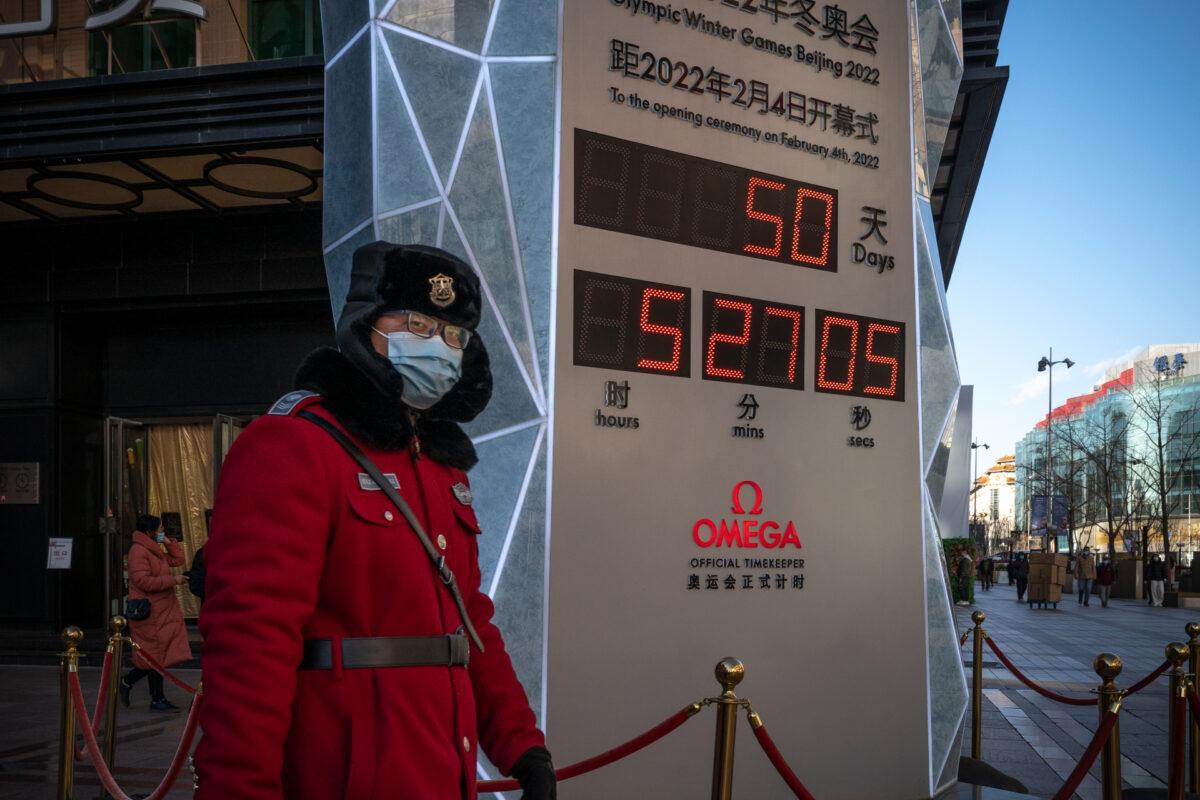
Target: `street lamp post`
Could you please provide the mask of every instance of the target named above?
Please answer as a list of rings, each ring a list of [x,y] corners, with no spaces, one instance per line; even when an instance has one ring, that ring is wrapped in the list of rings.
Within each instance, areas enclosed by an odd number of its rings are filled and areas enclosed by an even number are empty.
[[[1069,370],[1075,363],[1068,358],[1053,361],[1053,351],[1051,347],[1048,356],[1043,356],[1039,361],[1037,366],[1038,372],[1049,371],[1046,458],[1046,516],[1044,532],[1043,552],[1049,552],[1049,532],[1053,518],[1052,473],[1053,468],[1052,445],[1052,386],[1053,366],[1060,364],[1065,365]]]
[[[989,445],[985,443],[978,443],[977,440],[972,442],[970,446],[974,457],[974,463],[972,491],[972,524],[978,524],[977,504],[978,486],[978,448],[989,449]],[[985,538],[985,547],[986,545],[986,536]]]

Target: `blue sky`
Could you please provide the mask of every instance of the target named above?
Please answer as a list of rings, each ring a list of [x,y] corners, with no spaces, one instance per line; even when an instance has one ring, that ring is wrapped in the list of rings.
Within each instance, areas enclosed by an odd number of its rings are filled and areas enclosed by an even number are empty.
[[[1056,360],[1069,355],[1076,367],[1054,369],[1054,404],[1091,389],[1111,362],[1147,344],[1200,341],[1200,158],[1200,62],[1194,41],[1200,28],[1200,2],[1185,0],[1110,1],[1016,0],[1010,4],[1001,39],[999,63],[1010,67],[1010,78],[947,295],[963,384],[975,384],[974,428],[979,441],[990,443],[989,460],[1009,451],[1046,411],[1045,374],[1036,373],[1037,360],[1053,346]]]

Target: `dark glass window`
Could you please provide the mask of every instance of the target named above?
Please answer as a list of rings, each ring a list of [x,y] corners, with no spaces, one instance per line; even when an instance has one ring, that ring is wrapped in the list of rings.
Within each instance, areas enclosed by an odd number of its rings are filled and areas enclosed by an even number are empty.
[[[149,20],[136,19],[107,31],[95,32],[89,35],[89,69],[92,76],[196,66],[196,19],[182,19],[158,18],[152,16]],[[97,12],[109,10],[119,0],[95,0],[94,7]]]
[[[249,0],[249,40],[255,59],[260,60],[322,54],[322,40],[319,7],[319,0]]]

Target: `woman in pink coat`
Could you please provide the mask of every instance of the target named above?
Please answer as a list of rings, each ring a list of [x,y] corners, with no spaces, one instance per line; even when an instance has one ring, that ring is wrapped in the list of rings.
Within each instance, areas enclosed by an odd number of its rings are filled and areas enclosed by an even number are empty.
[[[130,620],[131,636],[135,643],[161,666],[167,668],[192,659],[181,609],[174,588],[187,580],[185,576],[171,574],[171,568],[184,566],[184,552],[179,542],[166,538],[161,522],[157,516],[144,515],[139,517],[128,557],[129,601],[142,599],[150,601],[150,613],[144,620]],[[121,679],[120,690],[121,701],[127,708],[130,704],[130,692],[134,684],[143,677],[148,677],[151,697],[151,711],[173,711],[179,708],[166,699],[161,675],[152,669],[149,663],[136,647],[133,651],[134,668]]]

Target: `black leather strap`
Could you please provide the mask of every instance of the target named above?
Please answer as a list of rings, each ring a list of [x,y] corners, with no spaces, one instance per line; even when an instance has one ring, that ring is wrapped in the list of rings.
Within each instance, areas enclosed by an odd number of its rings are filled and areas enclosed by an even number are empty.
[[[484,646],[471,621],[453,572],[449,568],[444,557],[437,550],[407,503],[391,483],[365,453],[336,426],[324,418],[305,409],[298,412],[296,416],[306,419],[329,433],[373,480],[405,518],[414,532],[450,594],[465,629],[480,652],[484,652]]]
[[[470,646],[466,636],[461,634],[439,636],[381,637],[348,637],[341,640],[341,659],[343,668],[348,669],[426,666],[468,666]],[[333,644],[331,639],[305,640],[301,669],[333,669]]]

